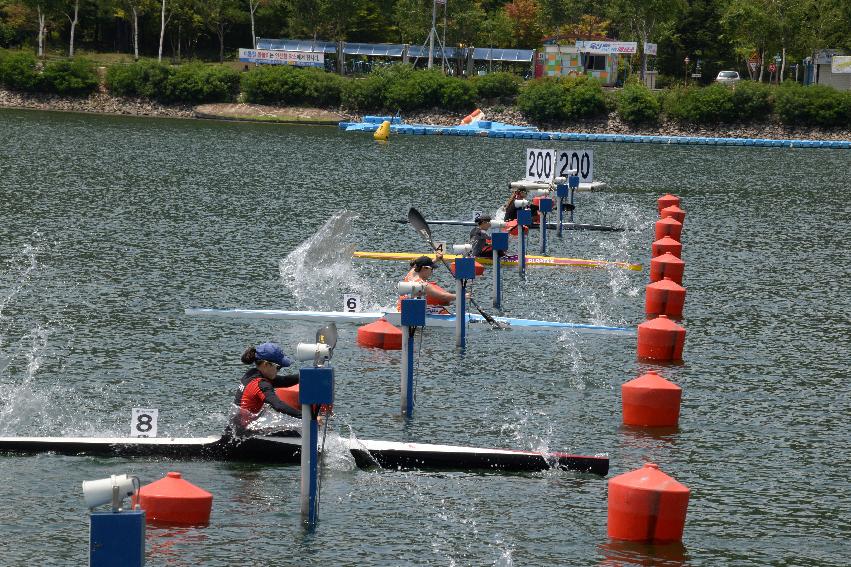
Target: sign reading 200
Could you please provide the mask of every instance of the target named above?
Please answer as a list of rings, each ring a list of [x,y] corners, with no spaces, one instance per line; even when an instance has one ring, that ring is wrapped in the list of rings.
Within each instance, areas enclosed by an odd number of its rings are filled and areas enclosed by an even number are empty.
[[[526,180],[533,181],[550,182],[556,177],[567,177],[571,171],[577,171],[581,182],[589,183],[593,181],[593,150],[562,150],[526,149]]]

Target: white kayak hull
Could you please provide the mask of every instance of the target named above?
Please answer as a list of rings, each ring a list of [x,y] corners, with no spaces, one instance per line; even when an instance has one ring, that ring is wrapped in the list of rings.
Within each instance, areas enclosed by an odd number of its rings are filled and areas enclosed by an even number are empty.
[[[201,308],[186,308],[185,313],[191,316],[237,318],[254,318],[346,323],[363,324],[384,318],[393,325],[400,326],[401,314],[395,311],[350,313],[346,312],[297,311],[275,310],[223,309]],[[493,318],[509,330],[526,331],[559,331],[572,330],[578,332],[613,334],[632,336],[636,334],[634,329],[623,327],[515,318],[497,316]],[[428,314],[426,323],[427,327],[443,327],[454,328],[456,323],[456,315],[438,315]],[[491,329],[491,325],[481,315],[468,313],[466,317],[469,329]]]

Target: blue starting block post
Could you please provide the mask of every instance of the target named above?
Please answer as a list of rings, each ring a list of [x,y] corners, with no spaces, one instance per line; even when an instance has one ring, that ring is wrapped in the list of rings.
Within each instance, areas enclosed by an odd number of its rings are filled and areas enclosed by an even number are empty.
[[[541,255],[547,255],[547,214],[553,210],[553,200],[548,197],[543,197],[539,199],[538,207],[539,205],[539,212],[541,216],[540,224],[541,244]]]
[[[569,203],[571,206],[575,206],[574,199],[576,190],[579,186],[580,181],[580,177],[577,175],[570,175],[568,179],[569,191]],[[574,208],[572,207],[569,213],[569,222],[574,222]]]
[[[517,219],[518,233],[520,244],[520,252],[518,260],[519,272],[521,276],[525,276],[526,264],[526,236],[524,228],[532,225],[532,215],[529,209],[524,208],[517,210]]]
[[[475,259],[470,257],[455,258],[456,298],[457,305],[456,314],[456,347],[465,348],[466,340],[466,325],[467,321],[466,306],[466,281],[475,279]]]
[[[568,198],[569,188],[565,178],[557,178],[564,183],[557,184],[556,189],[558,213],[558,219],[557,236],[562,238],[563,212],[563,204],[565,199]]]
[[[309,359],[312,350],[314,366],[301,368],[299,372],[299,401],[301,405],[302,419],[301,472],[301,513],[303,520],[309,528],[315,527],[318,511],[318,420],[320,404],[333,404],[334,394],[334,368],[323,365],[330,356],[328,345],[318,343],[316,344],[299,344],[297,348],[297,359],[302,360]]]
[[[417,327],[424,327],[426,323],[426,300],[418,298],[408,298],[401,301],[402,348],[401,381],[401,405],[402,411],[406,418],[412,418],[414,405],[414,378],[413,374],[414,362],[414,332]]]
[[[501,264],[499,252],[503,252],[508,250],[509,240],[509,234],[506,232],[493,232],[491,236],[493,255],[493,305],[496,309],[501,307],[502,280],[501,269]]]
[[[142,567],[145,562],[145,530],[146,520],[145,511],[140,509],[122,510],[123,499],[138,492],[139,484],[138,478],[125,475],[114,475],[109,478],[82,482],[82,488],[86,505],[90,508],[89,567]],[[112,511],[94,512],[93,508],[112,502]]]

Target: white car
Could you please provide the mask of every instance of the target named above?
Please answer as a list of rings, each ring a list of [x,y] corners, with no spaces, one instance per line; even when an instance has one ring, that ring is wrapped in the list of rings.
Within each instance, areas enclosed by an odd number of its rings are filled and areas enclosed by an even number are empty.
[[[725,70],[719,72],[715,80],[716,82],[723,83],[734,83],[740,81],[740,74],[736,71],[729,70]]]

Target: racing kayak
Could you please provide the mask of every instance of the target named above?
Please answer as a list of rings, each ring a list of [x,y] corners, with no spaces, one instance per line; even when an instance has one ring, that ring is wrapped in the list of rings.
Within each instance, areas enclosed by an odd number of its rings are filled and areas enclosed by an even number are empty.
[[[515,189],[520,188],[524,188],[528,190],[539,190],[554,189],[554,185],[547,182],[532,181],[524,180],[510,182],[510,188]],[[599,181],[592,181],[590,182],[580,182],[576,190],[581,191],[585,191],[602,190],[608,188],[607,183]]]
[[[610,266],[636,271],[642,271],[642,265],[623,262],[545,256],[527,255],[526,259],[527,267],[587,267],[600,268]],[[402,261],[409,262],[421,256],[427,256],[434,259],[436,255],[413,252],[385,252],[357,251],[352,254],[355,258],[379,260]],[[517,255],[510,255],[502,258],[501,266],[517,266],[519,261]],[[476,261],[484,265],[492,265],[492,257],[477,257]],[[444,254],[443,258],[448,261],[464,257],[459,255]]]
[[[625,230],[622,228],[605,225],[588,224],[580,223],[562,222],[562,228],[565,230],[578,230],[601,231],[612,231],[619,232]],[[467,226],[471,227],[476,225],[474,221],[448,220],[427,220],[428,225],[446,225]],[[558,228],[558,222],[547,222],[546,225],[548,229],[554,230]],[[403,224],[408,224],[408,219],[398,219],[396,222]],[[532,229],[540,229],[540,224],[534,222],[531,226]]]
[[[301,437],[291,436],[255,436],[241,439],[237,442],[216,436],[193,438],[97,438],[75,437],[0,437],[0,452],[30,454],[50,452],[67,455],[84,455],[237,461],[285,464],[300,464]],[[509,471],[534,471],[554,468],[592,473],[603,476],[608,473],[609,461],[607,456],[590,456],[574,455],[558,452],[542,452],[372,440],[362,440],[338,437],[333,444],[350,452],[359,468],[426,469],[451,469],[458,470],[481,469]]]
[[[352,313],[348,312],[294,311],[267,309],[226,309],[204,308],[186,308],[185,313],[190,316],[236,318],[272,319],[365,324],[384,318],[393,325],[399,326],[401,321],[401,313],[394,311]],[[495,316],[492,318],[504,326],[507,330],[528,331],[559,331],[571,329],[580,332],[620,334],[625,335],[634,335],[636,330],[624,327],[538,320]],[[426,325],[430,327],[443,327],[454,328],[456,319],[454,314],[445,315],[427,314]],[[491,325],[481,315],[468,313],[466,317],[470,329],[491,329]]]

